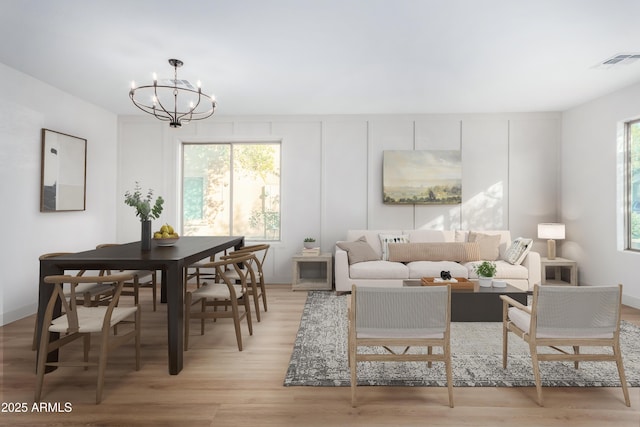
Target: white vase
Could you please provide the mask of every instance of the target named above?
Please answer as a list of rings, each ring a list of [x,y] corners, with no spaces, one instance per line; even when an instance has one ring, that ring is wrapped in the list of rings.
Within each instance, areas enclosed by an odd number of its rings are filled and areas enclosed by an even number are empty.
[[[479,277],[478,282],[479,280],[479,286],[482,287],[491,287],[493,278],[491,277]]]

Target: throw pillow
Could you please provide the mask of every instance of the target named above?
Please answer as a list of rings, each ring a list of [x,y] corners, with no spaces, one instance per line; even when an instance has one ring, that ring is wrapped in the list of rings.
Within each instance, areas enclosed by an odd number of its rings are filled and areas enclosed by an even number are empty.
[[[531,249],[533,240],[529,238],[518,237],[505,252],[503,259],[513,265],[520,265],[524,259]]]
[[[389,244],[389,261],[396,262],[431,261],[447,261],[460,262],[479,261],[479,244],[476,242],[471,243],[467,242],[437,242],[425,243],[415,243],[397,244],[393,243]]]
[[[469,242],[478,242],[479,246],[480,256],[480,260],[494,261],[498,259],[499,255],[499,248],[500,240],[501,236],[499,234],[493,235],[474,232],[469,232],[469,237],[468,235]]]
[[[382,260],[389,260],[389,256],[388,243],[409,243],[409,235],[398,235],[384,234],[380,234],[379,237],[381,243],[382,253]]]
[[[337,246],[347,252],[349,265],[360,262],[376,260],[380,259],[378,255],[375,251],[369,244],[364,236],[361,236],[358,240],[351,242],[338,242]]]

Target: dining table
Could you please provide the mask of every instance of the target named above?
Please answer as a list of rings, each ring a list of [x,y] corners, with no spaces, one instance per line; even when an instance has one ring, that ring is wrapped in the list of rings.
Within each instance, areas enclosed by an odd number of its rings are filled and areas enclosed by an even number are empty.
[[[213,256],[228,249],[238,249],[244,245],[244,236],[182,236],[171,246],[160,246],[157,242],[153,242],[150,250],[143,250],[140,241],[111,246],[80,252],[67,254],[40,260],[40,276],[37,321],[38,325],[37,329],[38,343],[42,330],[44,314],[53,291],[53,286],[44,282],[45,276],[64,274],[68,270],[142,270],[161,271],[161,302],[167,304],[168,366],[170,375],[176,375],[183,369],[184,293],[184,269],[196,262]],[[58,350],[49,353],[47,360],[52,363],[58,361]],[[60,315],[61,309],[59,301],[54,313],[54,317]],[[51,339],[57,339],[57,335],[53,333]],[[48,372],[56,368],[49,367]]]

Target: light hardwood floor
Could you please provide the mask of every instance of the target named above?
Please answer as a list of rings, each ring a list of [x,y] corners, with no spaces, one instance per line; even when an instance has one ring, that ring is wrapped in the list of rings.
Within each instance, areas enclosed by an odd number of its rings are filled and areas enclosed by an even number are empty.
[[[166,306],[159,304],[158,312],[152,313],[150,291],[143,289],[143,338],[141,371],[134,371],[133,344],[120,347],[109,360],[102,404],[94,405],[96,369],[69,368],[60,370],[45,376],[43,401],[71,405],[70,412],[32,412],[35,377],[35,352],[30,351],[34,316],[0,327],[2,347],[2,410],[10,409],[10,404],[27,403],[27,413],[0,413],[0,425],[195,426],[398,426],[402,425],[485,426],[640,426],[640,388],[630,388],[632,408],[625,407],[621,390],[617,388],[545,388],[545,408],[536,405],[535,388],[454,388],[455,407],[449,409],[446,388],[394,387],[360,387],[359,392],[359,408],[351,408],[349,387],[282,387],[307,292],[292,292],[289,285],[272,285],[267,288],[269,310],[259,323],[254,323],[254,335],[249,337],[243,322],[244,351],[238,353],[232,324],[226,319],[208,325],[204,336],[199,336],[199,327],[192,328],[191,347],[185,354],[184,369],[178,376],[169,376],[167,369],[166,330]],[[640,325],[640,311],[626,308],[622,317]]]

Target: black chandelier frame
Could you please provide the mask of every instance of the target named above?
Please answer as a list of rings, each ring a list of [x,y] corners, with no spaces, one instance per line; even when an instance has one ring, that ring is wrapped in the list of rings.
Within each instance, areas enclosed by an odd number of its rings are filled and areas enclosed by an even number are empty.
[[[168,62],[174,69],[174,78],[171,85],[159,84],[155,77],[152,85],[145,85],[131,88],[129,92],[129,96],[135,106],[146,113],[150,114],[163,121],[169,121],[170,127],[177,128],[194,120],[200,120],[208,118],[214,114],[216,106],[216,101],[214,97],[202,93],[202,89],[198,86],[197,90],[178,85],[183,82],[177,78],[177,69],[183,65],[182,61],[178,59],[169,59]],[[181,109],[179,111],[178,100],[180,94],[189,94],[197,96],[197,100],[185,110]],[[165,106],[161,100],[163,97],[160,92],[171,89],[173,98],[173,108]],[[149,96],[151,103],[145,103],[136,98],[136,94],[142,97],[141,93],[149,95],[149,92],[153,92],[153,96]],[[202,109],[198,110],[202,103]],[[163,98],[167,98],[166,94]]]

